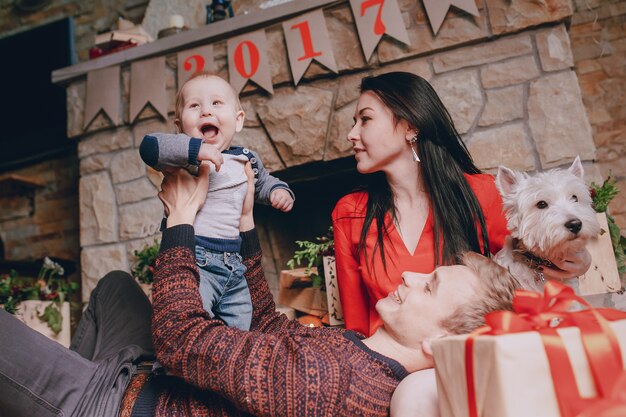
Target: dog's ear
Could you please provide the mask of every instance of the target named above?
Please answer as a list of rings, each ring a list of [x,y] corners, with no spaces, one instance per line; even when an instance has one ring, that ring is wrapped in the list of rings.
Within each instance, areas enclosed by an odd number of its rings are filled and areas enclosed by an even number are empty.
[[[503,166],[499,166],[495,181],[496,186],[501,194],[504,195],[510,194],[518,182],[518,177],[516,173],[512,170]]]
[[[568,168],[568,172],[577,177],[582,179],[584,174],[584,169],[580,160],[580,156],[577,156],[571,166]]]

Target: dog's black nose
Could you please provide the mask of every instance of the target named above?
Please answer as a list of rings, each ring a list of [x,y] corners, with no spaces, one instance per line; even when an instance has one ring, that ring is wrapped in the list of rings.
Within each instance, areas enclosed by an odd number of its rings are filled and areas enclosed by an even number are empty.
[[[576,234],[581,230],[582,226],[582,222],[578,219],[573,219],[568,221],[563,225],[574,234]]]

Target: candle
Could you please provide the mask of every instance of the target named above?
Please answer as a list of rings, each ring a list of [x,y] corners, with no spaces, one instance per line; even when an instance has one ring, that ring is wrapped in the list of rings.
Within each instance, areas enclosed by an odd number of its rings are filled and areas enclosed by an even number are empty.
[[[169,18],[169,27],[172,28],[182,28],[184,25],[184,20],[183,16],[176,14],[174,15],[170,15]]]

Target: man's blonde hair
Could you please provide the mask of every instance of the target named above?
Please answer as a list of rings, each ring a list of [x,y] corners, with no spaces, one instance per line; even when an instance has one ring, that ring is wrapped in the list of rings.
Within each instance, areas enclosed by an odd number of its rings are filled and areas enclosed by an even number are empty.
[[[232,86],[228,82],[218,75],[212,72],[208,71],[202,71],[194,73],[188,80],[187,79],[179,89],[176,96],[175,113],[174,121],[180,121],[184,104],[183,90],[186,84],[192,80],[199,78],[216,78],[220,79],[224,81],[231,86],[232,92],[234,96],[236,101],[237,111],[243,110],[237,93]]]
[[[469,301],[460,306],[447,318],[440,323],[441,327],[452,334],[467,334],[485,324],[484,316],[491,312],[501,310],[512,310],[512,302],[515,290],[521,287],[519,282],[506,269],[480,254],[473,252],[467,252],[461,256],[461,263],[471,269],[479,279],[475,294],[471,297]]]

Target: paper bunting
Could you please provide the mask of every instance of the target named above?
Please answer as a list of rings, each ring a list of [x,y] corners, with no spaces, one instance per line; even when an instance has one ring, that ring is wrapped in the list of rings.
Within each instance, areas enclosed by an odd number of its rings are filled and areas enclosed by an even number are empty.
[[[424,5],[434,34],[436,35],[443,22],[446,15],[451,5],[454,6],[475,16],[479,16],[479,14],[475,0],[423,0]]]
[[[282,23],[291,71],[295,86],[299,83],[314,59],[334,73],[339,72],[322,7]],[[273,95],[273,88],[266,33],[262,29],[227,39],[229,81],[237,93],[241,92],[249,79]],[[368,62],[384,34],[410,46],[410,41],[397,0],[349,0],[362,49]],[[149,103],[162,118],[167,118],[168,104],[165,76],[165,56],[131,63],[129,119],[131,124]],[[121,124],[120,66],[115,66],[87,72],[87,79],[83,128],[86,129],[101,112],[116,125]],[[215,71],[213,44],[209,44],[179,52],[177,57],[178,65],[177,73],[178,89],[195,73],[201,71]],[[423,0],[424,9],[429,19],[433,32],[437,34],[451,5],[475,16],[480,16],[475,0]]]
[[[396,0],[350,0],[350,4],[354,17],[359,37],[366,61],[370,58],[384,33],[408,45],[410,42],[398,4]]]
[[[194,73],[205,71],[215,71],[214,64],[213,46],[211,44],[180,52],[179,52],[177,57],[178,63],[177,76],[179,89]]]
[[[273,88],[270,71],[267,52],[267,39],[264,29],[227,39],[229,80],[231,84],[237,93],[241,91],[248,80],[251,80],[271,94],[273,94]]]
[[[303,75],[313,59],[314,59],[332,71],[337,73],[337,66],[335,61],[329,36],[322,10],[317,10],[282,23],[286,42],[291,70],[295,85],[297,85]]]
[[[84,119],[83,127],[85,130],[101,110],[116,126],[120,123],[120,106],[121,102],[120,89],[120,66],[115,66],[93,71],[87,73],[87,78]]]
[[[154,109],[165,119],[167,118],[167,98],[165,78],[165,56],[154,58],[131,63],[130,92],[130,106],[129,117],[131,124],[147,104],[151,104]]]

